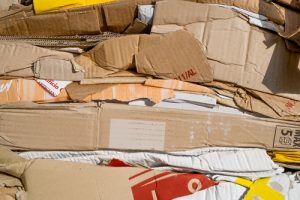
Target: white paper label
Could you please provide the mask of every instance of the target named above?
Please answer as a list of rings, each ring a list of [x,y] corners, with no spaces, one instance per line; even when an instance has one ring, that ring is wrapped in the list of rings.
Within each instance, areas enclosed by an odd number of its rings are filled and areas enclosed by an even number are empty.
[[[119,149],[130,149],[153,150],[164,150],[165,134],[165,130],[166,124],[163,122],[152,121],[134,120],[112,119],[110,125],[110,136],[109,147]]]
[[[37,79],[36,81],[48,92],[53,96],[58,96],[60,93],[62,89],[64,89],[67,85],[71,83],[71,81],[66,81],[50,80],[45,80]]]

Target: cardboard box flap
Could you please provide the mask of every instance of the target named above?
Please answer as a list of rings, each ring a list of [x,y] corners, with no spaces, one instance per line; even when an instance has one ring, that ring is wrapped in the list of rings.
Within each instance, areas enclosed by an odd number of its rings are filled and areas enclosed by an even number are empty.
[[[134,20],[137,15],[137,4],[150,4],[152,0],[133,0],[123,1],[124,0],[115,2],[102,5],[103,4],[75,8],[37,15],[32,10],[22,11],[23,10],[13,13],[4,13],[0,19],[0,35],[39,36],[52,36],[75,35],[93,35],[101,33],[102,31],[123,32]]]
[[[1,42],[0,45],[0,67],[1,65],[0,71],[1,69],[0,74],[4,74],[8,72],[14,71],[27,68],[32,66],[32,64],[42,57],[55,56],[62,58],[66,58],[71,59],[73,58],[72,54],[54,51],[38,47],[23,43]]]
[[[204,4],[197,4],[192,2],[188,2],[176,0],[174,1],[165,1],[157,2],[156,5],[154,15],[153,24],[157,25],[166,24],[175,24],[179,25],[179,26],[197,22],[205,22],[214,19],[226,19],[236,17],[238,14],[229,10],[224,9],[220,9],[215,6],[211,6]],[[185,12],[188,10],[190,12]]]
[[[61,59],[53,57],[48,57],[50,58],[42,58],[38,60],[38,61],[34,63],[34,74],[36,78],[43,79],[61,80],[68,81],[66,80],[75,81],[79,81],[83,79],[84,77],[84,72],[82,68],[73,60]]]
[[[15,178],[17,177],[10,176],[6,174],[2,173],[0,173],[0,188],[3,187],[21,187],[23,186],[20,180],[21,179]]]
[[[21,177],[28,166],[33,161],[30,161],[21,157],[9,150],[5,148],[0,148],[0,161],[1,165],[0,166],[0,170],[1,172],[12,176],[17,178],[21,178]]]
[[[111,71],[126,70],[134,67],[133,63],[133,59],[134,55],[138,52],[139,39],[139,35],[129,35],[129,36],[110,39],[103,42],[99,44],[94,48],[83,56],[89,56],[98,66]]]
[[[115,73],[115,71],[109,70],[103,68],[98,66],[92,59],[88,57],[83,54],[76,57],[75,56],[75,61],[80,65],[81,65],[84,70],[84,78],[102,78],[114,73]]]
[[[147,74],[164,78],[178,79],[183,81],[198,82],[208,82],[212,81],[213,72],[208,62],[205,53],[204,55],[202,44],[196,39],[192,35],[185,31],[178,31],[176,32],[167,34],[160,40],[159,44],[152,45],[149,47],[142,50],[135,56],[136,66],[139,73]]]
[[[110,31],[115,32],[121,33],[125,31],[125,30],[134,20],[134,19],[137,15],[137,4],[132,3],[133,1],[138,2],[134,0],[134,1],[131,0],[131,2],[122,1],[116,4],[109,4],[103,5],[103,9],[107,27]],[[141,0],[147,3],[151,1]]]

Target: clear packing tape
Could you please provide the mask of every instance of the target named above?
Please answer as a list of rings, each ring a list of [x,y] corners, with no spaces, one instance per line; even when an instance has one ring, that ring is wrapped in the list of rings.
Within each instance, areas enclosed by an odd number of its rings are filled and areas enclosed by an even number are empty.
[[[33,1],[34,7],[34,11],[35,9],[36,14],[38,14],[46,12],[50,12],[59,10],[63,10],[73,8],[84,6],[99,4],[116,1],[118,0],[62,0],[50,0],[52,1],[46,0],[35,0]]]

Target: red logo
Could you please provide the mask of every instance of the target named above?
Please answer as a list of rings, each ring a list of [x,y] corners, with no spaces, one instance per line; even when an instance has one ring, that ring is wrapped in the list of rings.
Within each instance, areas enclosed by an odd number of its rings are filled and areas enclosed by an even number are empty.
[[[135,184],[132,188],[133,195],[135,200],[169,200],[180,197],[189,195],[212,186],[217,185],[217,183],[211,180],[205,176],[201,174],[190,174],[167,172],[163,172],[155,174],[153,170],[147,170],[134,176],[130,177],[129,181],[148,174],[147,178],[137,184]],[[154,175],[149,178],[149,173],[151,173]]]

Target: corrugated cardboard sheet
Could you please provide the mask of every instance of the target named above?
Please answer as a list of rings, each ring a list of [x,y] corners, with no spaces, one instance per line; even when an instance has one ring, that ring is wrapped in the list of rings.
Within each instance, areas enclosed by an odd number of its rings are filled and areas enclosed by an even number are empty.
[[[38,47],[23,43],[1,42],[0,45],[0,75],[4,76],[29,77],[34,77],[42,79],[69,80],[79,81],[83,79],[83,71],[81,67],[75,62],[72,54],[68,53],[60,52]]]
[[[0,144],[12,149],[37,150],[93,150],[101,148],[112,148],[158,150],[172,151],[212,146],[260,147],[259,148],[275,149],[300,150],[300,124],[296,122],[286,122],[265,118],[210,112],[204,112],[159,108],[153,108],[112,104],[103,104],[100,108],[95,106],[66,104],[58,105],[34,105],[4,105],[0,107],[1,122],[0,125]]]
[[[42,200],[51,200],[55,199],[68,200],[80,200],[85,199],[92,200],[115,199],[132,199],[141,200],[143,199],[150,200],[159,196],[165,199],[170,199],[191,194],[196,191],[200,191],[217,184],[202,174],[188,174],[167,172],[133,167],[104,167],[92,165],[51,160],[47,160],[37,159],[33,161],[22,159],[13,153],[1,149],[0,156],[0,161],[1,167],[0,171],[21,179],[25,189],[26,199],[35,200],[40,200],[42,195]],[[198,187],[188,186],[196,181]],[[167,194],[164,190],[168,189]]]
[[[208,82],[212,81],[213,72],[203,51],[204,46],[189,33],[185,31],[179,31],[167,34],[163,36],[151,35],[131,35],[112,39],[101,43],[88,52],[76,57],[76,61],[86,70],[85,76],[86,78],[97,77],[105,77],[111,74],[133,68],[136,66],[139,73],[151,75],[163,78],[167,78],[196,82]]]
[[[234,83],[243,87],[283,96],[294,99],[300,100],[300,80],[299,82],[300,57],[300,53],[293,53],[287,50],[284,40],[279,36],[270,32],[251,26],[234,12],[229,10],[217,7],[189,2],[170,2],[157,2],[156,7],[152,30],[153,33],[163,33],[186,29],[194,35],[205,47],[206,53],[210,64],[214,70],[214,79],[222,81]]]
[[[48,36],[71,35],[98,34],[101,32],[106,30],[114,32],[122,32],[133,22],[136,15],[137,8],[137,4],[150,4],[152,0],[123,0],[114,3],[110,3],[76,8],[60,11],[37,15],[34,14],[33,10],[17,10],[13,12],[3,13],[0,18],[0,35],[8,35],[39,36]]]

